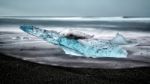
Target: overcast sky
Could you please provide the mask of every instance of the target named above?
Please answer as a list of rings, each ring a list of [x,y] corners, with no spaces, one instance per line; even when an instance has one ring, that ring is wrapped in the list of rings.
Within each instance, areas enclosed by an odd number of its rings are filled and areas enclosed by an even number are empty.
[[[0,0],[0,16],[150,16],[150,0]]]

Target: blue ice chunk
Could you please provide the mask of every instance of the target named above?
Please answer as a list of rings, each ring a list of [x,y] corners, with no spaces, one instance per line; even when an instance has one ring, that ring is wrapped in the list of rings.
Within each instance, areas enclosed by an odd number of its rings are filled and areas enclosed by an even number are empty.
[[[42,39],[46,41],[55,45],[57,45],[61,47],[66,53],[67,54],[75,55],[80,56],[91,57],[95,58],[100,57],[111,57],[122,58],[126,57],[128,53],[127,52],[127,51],[119,46],[119,45],[108,40],[89,39],[81,39],[85,42],[82,42],[77,39],[69,38],[55,31],[50,31],[42,29],[29,25],[24,25],[19,27],[25,32],[29,34],[33,35]]]

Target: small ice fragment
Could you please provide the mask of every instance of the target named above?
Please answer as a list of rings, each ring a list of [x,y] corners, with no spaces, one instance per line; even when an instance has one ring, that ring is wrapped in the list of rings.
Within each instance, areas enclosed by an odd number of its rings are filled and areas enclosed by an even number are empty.
[[[117,32],[116,37],[115,37],[110,41],[113,43],[115,43],[119,45],[124,45],[128,43],[128,42],[124,36],[118,33]]]
[[[29,37],[19,36],[15,36],[17,37],[12,37],[13,40],[30,40],[30,38]]]

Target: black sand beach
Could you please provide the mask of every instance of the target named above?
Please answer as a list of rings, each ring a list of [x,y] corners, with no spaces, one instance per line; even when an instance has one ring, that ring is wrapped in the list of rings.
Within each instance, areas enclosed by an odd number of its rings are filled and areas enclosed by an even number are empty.
[[[56,67],[48,65],[43,65],[30,62],[21,60],[16,58],[10,57],[3,54],[0,54],[0,84],[132,84],[136,83],[137,84],[149,84],[150,82],[150,67],[137,68],[127,69],[95,69],[83,68],[85,69],[79,68],[74,68]]]

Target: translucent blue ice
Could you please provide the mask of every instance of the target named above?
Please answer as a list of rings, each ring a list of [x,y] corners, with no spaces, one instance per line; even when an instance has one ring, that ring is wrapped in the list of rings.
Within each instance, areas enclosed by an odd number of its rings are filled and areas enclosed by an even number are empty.
[[[59,33],[55,31],[50,31],[38,28],[33,26],[28,25],[24,25],[19,27],[25,32],[29,34],[33,35],[42,39],[46,41],[55,45],[57,45],[64,50],[66,54],[69,54],[79,56],[91,57],[95,58],[100,57],[113,57],[122,58],[126,57],[128,53],[127,52],[127,51],[119,46],[119,44],[115,43],[115,41],[108,40],[92,39],[93,38],[89,39],[82,39],[82,41],[78,40],[80,39],[69,38],[66,36]],[[119,38],[120,40],[120,37]]]
[[[120,45],[124,45],[128,44],[128,42],[124,36],[118,33],[117,32],[116,37],[115,37],[110,41],[113,43],[119,44]]]

